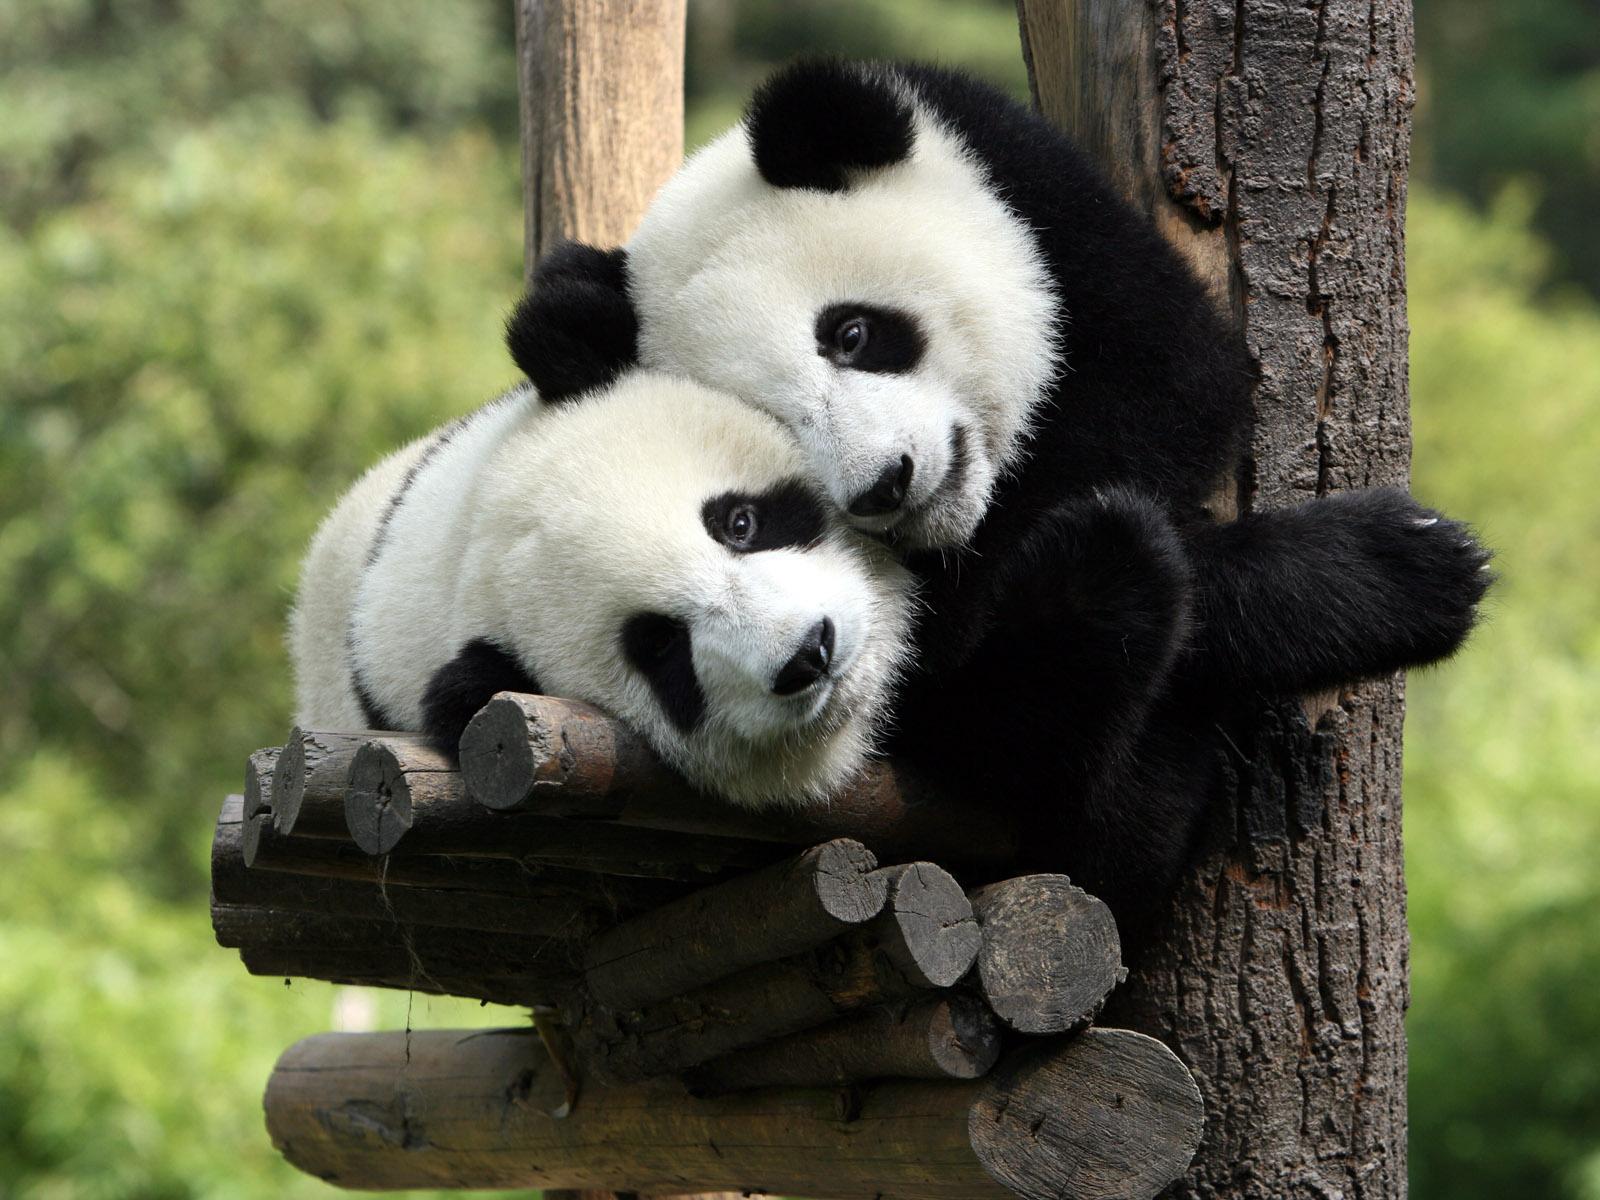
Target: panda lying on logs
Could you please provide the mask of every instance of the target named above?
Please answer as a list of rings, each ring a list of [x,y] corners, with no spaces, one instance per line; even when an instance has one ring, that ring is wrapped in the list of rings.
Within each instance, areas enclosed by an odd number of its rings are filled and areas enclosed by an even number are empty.
[[[1241,340],[1150,222],[1116,196],[1077,147],[1040,117],[972,78],[935,67],[810,61],[782,70],[758,91],[740,125],[691,159],[661,191],[626,250],[565,246],[543,267],[544,289],[573,295],[609,284],[628,294],[639,319],[638,360],[736,394],[789,426],[835,505],[906,552],[927,604],[889,750],[1048,821],[1040,858],[1109,902],[1125,925],[1162,904],[1189,854],[1213,784],[1219,726],[1267,698],[1314,692],[1445,658],[1465,640],[1488,582],[1487,555],[1465,530],[1391,489],[1346,493],[1219,523],[1202,506],[1223,481],[1242,478],[1251,413],[1249,363]],[[948,737],[957,712],[965,736]]]
[[[453,751],[469,718],[498,690],[540,692],[589,701],[629,724],[693,783],[740,803],[824,797],[859,768],[874,740],[907,641],[909,577],[884,548],[846,526],[804,480],[804,457],[774,419],[693,383],[639,370],[614,375],[556,312],[540,331],[536,355],[526,335],[522,347],[533,381],[398,452],[368,471],[325,520],[308,553],[290,629],[302,726],[427,731]]]

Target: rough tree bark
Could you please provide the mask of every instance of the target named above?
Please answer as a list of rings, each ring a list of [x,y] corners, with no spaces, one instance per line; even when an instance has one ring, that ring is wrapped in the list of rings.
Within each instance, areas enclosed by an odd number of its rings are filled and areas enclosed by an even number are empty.
[[[515,0],[520,91],[525,213],[525,267],[530,277],[538,256],[559,240],[571,238],[611,247],[627,239],[655,191],[678,168],[683,152],[685,0]]]
[[[1238,494],[1220,497],[1222,509],[1275,506],[1342,488],[1406,483],[1409,451],[1403,227],[1413,86],[1411,2],[1404,0],[1019,0],[1024,46],[1040,108],[1080,139],[1206,276],[1243,324],[1259,373],[1252,463]],[[1264,717],[1255,737],[1230,759],[1231,796],[1219,810],[1203,860],[1187,879],[1164,938],[1121,994],[1115,1019],[1164,1039],[1190,1067],[1207,1099],[1207,1131],[1195,1164],[1168,1196],[1402,1198],[1406,1185],[1405,1042],[1408,955],[1401,836],[1402,683],[1392,679]]]

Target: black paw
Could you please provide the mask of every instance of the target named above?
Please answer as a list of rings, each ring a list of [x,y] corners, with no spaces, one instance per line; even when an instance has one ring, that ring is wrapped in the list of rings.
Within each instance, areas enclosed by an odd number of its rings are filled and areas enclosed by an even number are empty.
[[[1465,525],[1421,505],[1404,492],[1387,488],[1329,498],[1325,503],[1339,508],[1362,552],[1349,563],[1351,587],[1368,595],[1383,635],[1399,667],[1422,666],[1446,658],[1461,646],[1476,623],[1478,606],[1495,578],[1489,568],[1492,555]]]
[[[1192,597],[1192,571],[1180,537],[1161,508],[1141,495],[1121,489],[1107,489],[1057,506],[1033,527],[1009,556],[999,576],[994,608],[997,631],[1019,631],[1039,641],[1041,649],[1061,647],[1078,659],[1098,653],[1111,664],[1120,661],[1138,673],[1164,673],[1187,635]]]

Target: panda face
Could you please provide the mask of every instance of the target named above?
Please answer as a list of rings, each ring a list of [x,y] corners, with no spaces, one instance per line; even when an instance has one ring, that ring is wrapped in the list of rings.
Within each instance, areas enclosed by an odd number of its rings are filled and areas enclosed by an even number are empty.
[[[481,568],[501,610],[496,624],[546,692],[591,701],[629,723],[696,784],[740,802],[802,801],[826,796],[859,767],[886,709],[907,637],[908,576],[881,548],[847,527],[804,477],[804,458],[775,421],[737,402],[680,380],[634,372],[604,393],[542,413],[526,432],[507,441],[493,464],[495,502],[480,509]]]
[[[830,501],[861,529],[888,532],[905,548],[959,545],[974,532],[997,478],[1014,462],[1034,408],[1057,371],[1056,309],[1046,269],[1027,230],[987,186],[981,172],[955,137],[907,101],[914,137],[905,159],[851,175],[848,188],[774,187],[757,170],[747,129],[738,127],[693,158],[660,193],[628,248],[628,288],[639,315],[639,355],[648,367],[677,371],[737,396],[775,416],[795,434]]]

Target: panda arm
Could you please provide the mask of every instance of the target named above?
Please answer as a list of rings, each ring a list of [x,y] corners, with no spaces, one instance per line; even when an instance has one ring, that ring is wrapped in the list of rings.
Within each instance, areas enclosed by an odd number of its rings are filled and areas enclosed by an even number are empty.
[[[1117,774],[1139,737],[1151,705],[1162,692],[1186,639],[1191,601],[1191,574],[1180,537],[1156,503],[1128,490],[1109,489],[1097,495],[1060,504],[1038,518],[1002,552],[985,556],[982,572],[936,606],[918,640],[921,660],[936,663],[905,694],[900,725],[919,756],[936,757],[946,743],[950,704],[974,713],[982,743],[1014,747],[1018,763],[1038,763],[1024,789],[1036,783],[1054,793]],[[952,662],[945,642],[959,643],[958,662]]]
[[[456,754],[461,734],[474,715],[499,691],[537,693],[541,690],[537,681],[512,654],[487,639],[473,639],[432,675],[427,684],[422,699],[422,730],[450,755]]]
[[[1196,571],[1196,636],[1181,668],[1184,675],[1212,687],[1281,697],[1318,691],[1442,660],[1459,648],[1474,625],[1477,605],[1493,578],[1487,569],[1489,554],[1464,526],[1427,509],[1398,489],[1375,489],[1340,494],[1192,530],[1186,542]]]

